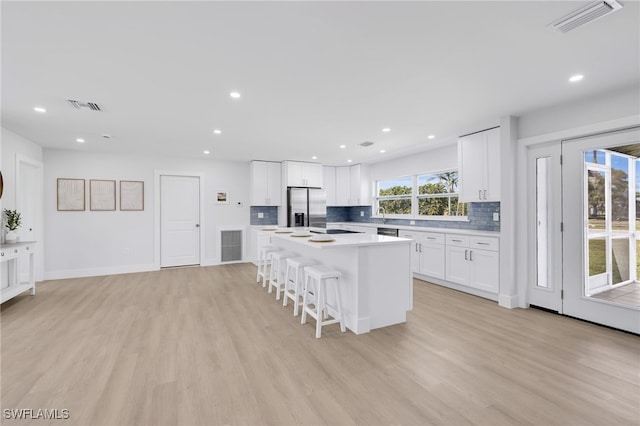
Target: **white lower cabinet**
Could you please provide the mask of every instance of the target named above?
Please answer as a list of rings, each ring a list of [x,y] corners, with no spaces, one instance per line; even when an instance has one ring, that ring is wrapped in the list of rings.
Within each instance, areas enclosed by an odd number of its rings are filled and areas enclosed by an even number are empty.
[[[447,235],[446,246],[446,271],[445,280],[493,293],[499,293],[499,242],[497,237],[473,237],[465,235]]]
[[[422,232],[406,231],[400,231],[399,237],[404,238],[410,238],[414,240],[411,247],[412,249],[412,268],[413,272],[432,277],[444,279],[445,275],[445,255],[444,234]]]

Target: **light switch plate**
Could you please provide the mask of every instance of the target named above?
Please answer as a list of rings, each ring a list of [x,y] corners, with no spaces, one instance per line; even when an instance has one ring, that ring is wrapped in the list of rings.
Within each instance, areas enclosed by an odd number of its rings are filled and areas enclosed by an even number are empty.
[[[494,212],[493,215],[493,221],[499,221],[500,219],[500,213],[498,212]]]
[[[410,220],[410,225],[415,225],[415,220]]]
[[[264,214],[263,212],[259,212],[258,214],[258,218],[264,218]]]
[[[364,215],[364,211],[360,211],[360,216],[363,217]]]

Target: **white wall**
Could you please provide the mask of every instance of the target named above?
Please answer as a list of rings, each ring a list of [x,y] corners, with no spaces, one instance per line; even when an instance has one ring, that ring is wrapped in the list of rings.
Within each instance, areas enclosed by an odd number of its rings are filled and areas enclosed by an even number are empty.
[[[399,177],[408,176],[425,172],[433,172],[458,168],[458,160],[457,143],[452,145],[439,148],[410,155],[383,162],[376,163],[371,165],[371,180],[374,181]]]
[[[640,86],[636,85],[620,90],[585,99],[575,102],[557,105],[528,113],[520,116],[518,126],[518,137],[521,139],[579,127],[640,114]]]
[[[249,163],[227,162],[208,160],[176,159],[166,157],[115,155],[44,149],[45,173],[45,208],[46,250],[45,276],[49,279],[154,270],[154,226],[154,171],[164,171],[203,173],[205,193],[205,253],[200,254],[203,264],[216,264],[219,258],[217,227],[224,225],[240,225],[245,226],[249,224]],[[82,212],[57,212],[56,185],[57,178],[85,178],[88,193],[89,179],[132,180],[144,180],[145,211],[90,211],[87,198],[87,210]],[[230,195],[230,203],[226,205],[215,205],[215,190],[227,190]],[[238,201],[243,202],[241,207],[235,206]],[[119,185],[117,181],[117,196],[119,196]]]

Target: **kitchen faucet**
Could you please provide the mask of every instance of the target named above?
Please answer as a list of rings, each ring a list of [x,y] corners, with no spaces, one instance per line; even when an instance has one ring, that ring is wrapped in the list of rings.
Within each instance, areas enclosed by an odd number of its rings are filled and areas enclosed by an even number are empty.
[[[385,216],[385,209],[383,207],[379,207],[378,213],[382,215],[382,222],[384,225],[386,221]]]

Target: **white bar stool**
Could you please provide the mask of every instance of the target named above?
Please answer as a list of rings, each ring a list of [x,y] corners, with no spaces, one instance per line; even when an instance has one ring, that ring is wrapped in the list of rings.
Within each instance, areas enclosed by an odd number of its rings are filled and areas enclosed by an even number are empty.
[[[316,319],[316,338],[321,338],[321,330],[323,326],[336,323],[340,323],[341,332],[345,332],[344,318],[343,316],[341,298],[339,288],[339,280],[342,275],[340,272],[323,265],[317,265],[315,266],[304,266],[305,280],[303,295],[303,303],[301,324],[305,324],[307,314]],[[326,284],[328,280],[335,280],[335,305],[331,305],[327,303],[327,296]],[[309,296],[313,297],[312,290],[314,280],[317,284],[315,293],[315,308],[310,307],[313,303],[309,302]],[[328,307],[338,314],[338,318],[323,320],[329,317]]]
[[[260,282],[260,277],[262,277],[263,283],[262,287],[266,287],[266,280],[268,275],[267,273],[267,269],[270,265],[270,254],[277,251],[281,250],[280,248],[272,245],[263,246],[260,250],[259,255],[257,262],[258,267],[257,272],[256,282]]]
[[[271,265],[269,277],[269,282],[268,293],[272,293],[272,288],[275,287],[277,291],[276,296],[276,300],[280,300],[280,294],[284,287],[285,263],[286,259],[295,257],[298,255],[293,252],[284,250],[286,251],[277,251],[271,252]]]
[[[303,257],[287,258],[286,261],[286,269],[284,285],[283,307],[286,307],[288,303],[288,299],[292,300],[294,304],[294,316],[298,315],[300,303],[300,297],[302,294],[304,279],[303,275],[305,266],[315,265],[317,263],[312,259]]]

